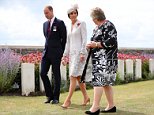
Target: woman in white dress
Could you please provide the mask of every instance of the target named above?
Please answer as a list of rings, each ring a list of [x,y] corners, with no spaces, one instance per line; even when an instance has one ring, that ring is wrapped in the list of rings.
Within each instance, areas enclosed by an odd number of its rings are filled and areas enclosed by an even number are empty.
[[[70,18],[71,22],[71,28],[68,33],[68,36],[66,45],[62,60],[62,64],[65,65],[68,58],[69,60],[69,68],[70,84],[68,96],[66,98],[62,107],[65,108],[69,107],[71,103],[71,98],[76,87],[76,84],[78,80],[79,86],[80,88],[84,98],[82,105],[86,105],[89,101],[90,104],[90,99],[86,91],[86,87],[85,83],[80,83],[80,79],[82,74],[86,59],[87,53],[86,48],[87,36],[86,23],[77,19],[78,13],[78,7],[77,5],[73,5],[68,11],[68,17]]]

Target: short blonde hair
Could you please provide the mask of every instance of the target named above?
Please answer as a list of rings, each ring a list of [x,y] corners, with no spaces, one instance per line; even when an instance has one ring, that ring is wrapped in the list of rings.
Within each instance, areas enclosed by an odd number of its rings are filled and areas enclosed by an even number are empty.
[[[93,19],[97,19],[99,21],[105,20],[106,18],[104,12],[101,8],[97,7],[93,8],[90,15],[92,18]]]

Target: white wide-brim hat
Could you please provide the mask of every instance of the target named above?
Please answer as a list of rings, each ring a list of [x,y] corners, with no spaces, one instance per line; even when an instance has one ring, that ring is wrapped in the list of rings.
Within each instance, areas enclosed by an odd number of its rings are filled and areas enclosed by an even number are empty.
[[[79,4],[75,4],[70,6],[72,7],[68,9],[67,14],[69,14],[74,11],[75,11],[79,8],[78,5]]]

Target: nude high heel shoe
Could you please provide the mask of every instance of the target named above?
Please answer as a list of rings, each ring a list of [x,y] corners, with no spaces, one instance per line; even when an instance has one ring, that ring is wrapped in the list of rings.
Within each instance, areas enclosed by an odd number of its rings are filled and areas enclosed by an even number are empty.
[[[89,103],[90,105],[90,98],[87,98],[84,102],[84,103],[80,105],[85,106]]]
[[[62,105],[60,106],[65,109],[66,109],[71,105],[71,101],[68,101]]]

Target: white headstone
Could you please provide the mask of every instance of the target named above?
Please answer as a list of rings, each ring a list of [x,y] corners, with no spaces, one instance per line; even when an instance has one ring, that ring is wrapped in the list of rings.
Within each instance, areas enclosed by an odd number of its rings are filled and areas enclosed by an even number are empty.
[[[35,73],[34,64],[30,63],[22,63],[21,66],[21,77],[22,91],[22,95],[24,95],[28,96],[30,93],[31,92],[35,92]]]
[[[120,79],[123,80],[124,80],[124,60],[120,60],[119,58],[118,63],[118,74],[120,75]]]
[[[86,72],[85,81],[88,82],[92,81],[92,59],[90,57],[89,61]]]
[[[124,60],[126,61],[126,74],[133,74],[133,60],[129,59]]]
[[[154,74],[154,59],[149,59],[149,69],[151,74]]]
[[[66,81],[67,79],[66,72],[67,74],[66,70],[67,72],[66,67],[65,65],[64,67],[62,63],[60,68],[61,72],[61,80],[65,80]]]
[[[142,78],[142,64],[141,59],[136,59],[135,62],[135,79],[139,79]]]
[[[40,83],[40,91],[42,92],[46,91],[44,89],[44,86],[40,75],[40,81],[39,79]],[[52,80],[52,76],[51,65],[48,73],[48,75],[50,82]],[[41,70],[41,65],[40,63],[39,70],[40,72]]]

